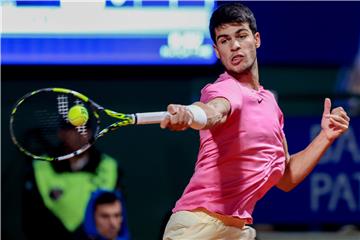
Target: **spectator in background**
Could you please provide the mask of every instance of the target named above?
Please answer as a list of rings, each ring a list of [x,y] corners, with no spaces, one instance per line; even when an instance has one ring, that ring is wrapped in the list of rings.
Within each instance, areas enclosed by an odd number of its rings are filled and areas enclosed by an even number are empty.
[[[89,201],[88,205],[86,209],[85,219],[81,230],[79,234],[80,237],[77,239],[86,240],[126,240],[130,239],[129,232],[127,224],[126,213],[123,202],[124,202],[121,195],[118,191],[113,192],[111,191],[98,190],[93,193]]]
[[[109,156],[100,152],[94,148],[90,148],[89,150],[68,160],[55,162],[33,161],[28,168],[25,177],[23,204],[23,226],[26,237],[30,240],[48,239],[55,240],[74,239],[74,232],[78,230],[83,221],[86,207],[89,201],[92,192],[100,188],[110,190],[120,189],[120,181],[121,173],[116,160]],[[61,148],[69,149],[70,153],[83,139],[84,135],[78,135],[73,127],[69,128],[65,127],[60,130],[59,135],[63,141]]]

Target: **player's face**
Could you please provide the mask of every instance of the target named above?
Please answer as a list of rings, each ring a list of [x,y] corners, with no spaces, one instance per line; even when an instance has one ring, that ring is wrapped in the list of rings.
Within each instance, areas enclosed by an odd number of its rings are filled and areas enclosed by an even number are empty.
[[[228,72],[238,74],[248,70],[252,68],[256,62],[256,50],[260,45],[260,35],[258,32],[253,34],[249,27],[248,23],[232,23],[223,25],[215,29],[216,42],[213,47],[217,56],[221,61]]]
[[[106,204],[97,205],[94,216],[95,218],[96,228],[100,235],[105,238],[108,239],[116,239],[117,236],[120,231],[122,220],[122,209],[121,205],[119,201],[115,201],[117,202]]]

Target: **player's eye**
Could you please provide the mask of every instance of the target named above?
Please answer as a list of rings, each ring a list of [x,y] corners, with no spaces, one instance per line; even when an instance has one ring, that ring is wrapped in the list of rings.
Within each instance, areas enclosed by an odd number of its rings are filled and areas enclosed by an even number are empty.
[[[237,38],[240,39],[244,39],[249,35],[245,34],[240,34],[242,35],[238,35]]]
[[[225,44],[229,41],[225,38],[223,38],[219,40],[219,43],[221,44]]]

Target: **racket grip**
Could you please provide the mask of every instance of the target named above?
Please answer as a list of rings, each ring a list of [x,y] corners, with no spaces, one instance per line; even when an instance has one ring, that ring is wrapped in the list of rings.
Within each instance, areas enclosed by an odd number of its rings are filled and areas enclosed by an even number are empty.
[[[135,115],[136,119],[136,123],[134,123],[140,125],[143,124],[156,124],[161,122],[169,113],[167,112],[150,112],[146,113],[136,113]]]

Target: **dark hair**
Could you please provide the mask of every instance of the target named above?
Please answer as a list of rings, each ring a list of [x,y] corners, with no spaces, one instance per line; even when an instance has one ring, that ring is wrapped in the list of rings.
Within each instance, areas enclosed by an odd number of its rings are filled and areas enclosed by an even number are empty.
[[[228,3],[220,5],[213,13],[210,20],[209,28],[211,37],[214,43],[216,43],[215,34],[215,29],[225,24],[234,23],[248,23],[251,30],[254,35],[257,31],[256,21],[255,17],[252,11],[246,6],[239,3],[235,3],[231,2],[233,3]]]
[[[112,192],[103,192],[102,194],[97,197],[94,203],[94,211],[95,211],[97,206],[102,204],[106,204],[113,203],[117,201],[120,201],[119,197],[114,193]]]

